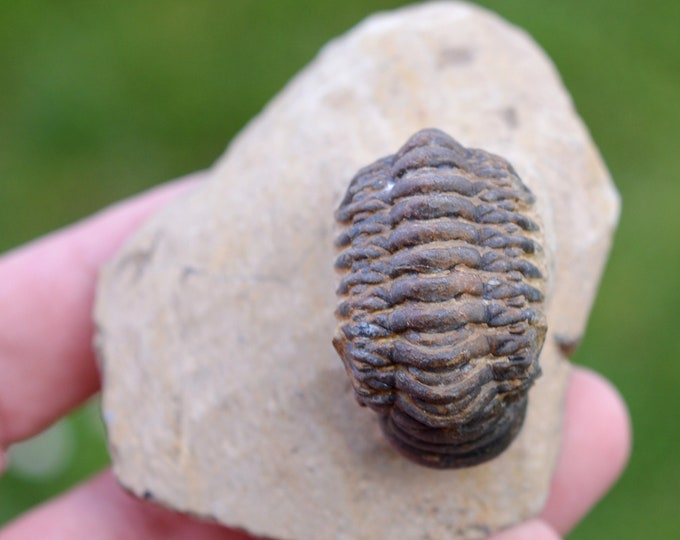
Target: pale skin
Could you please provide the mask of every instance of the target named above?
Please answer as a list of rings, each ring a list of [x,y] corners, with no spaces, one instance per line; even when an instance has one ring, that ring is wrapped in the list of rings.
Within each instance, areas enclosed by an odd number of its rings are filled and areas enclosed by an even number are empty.
[[[91,343],[94,329],[91,316],[96,280],[100,268],[147,216],[174,197],[202,180],[203,173],[170,183],[113,206],[87,219],[16,249],[0,257],[0,471],[5,464],[5,450],[12,444],[36,435],[97,392],[100,382]],[[568,392],[561,453],[546,506],[538,517],[496,535],[488,540],[555,540],[568,533],[616,481],[627,461],[630,448],[630,424],[627,409],[615,388],[601,376],[582,368],[575,368]],[[0,530],[0,540],[55,539],[79,540],[148,539],[234,540],[252,538],[245,533],[201,522],[133,498],[120,488],[109,471],[105,471],[68,492],[31,510]]]

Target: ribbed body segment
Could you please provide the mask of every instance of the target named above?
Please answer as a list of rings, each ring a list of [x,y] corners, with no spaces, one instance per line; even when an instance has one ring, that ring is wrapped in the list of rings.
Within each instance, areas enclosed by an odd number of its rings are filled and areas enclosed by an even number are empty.
[[[414,134],[396,154],[382,159],[356,173],[335,216],[344,229],[336,241],[339,252],[335,265],[342,276],[338,289],[339,304],[336,313],[339,323],[333,342],[345,366],[359,402],[373,409],[379,416],[384,433],[399,451],[420,464],[440,468],[471,466],[492,458],[508,447],[523,425],[529,387],[540,373],[538,359],[547,328],[542,310],[545,271],[538,224],[533,209],[533,196],[506,160],[481,150],[465,148],[440,130],[428,129]]]

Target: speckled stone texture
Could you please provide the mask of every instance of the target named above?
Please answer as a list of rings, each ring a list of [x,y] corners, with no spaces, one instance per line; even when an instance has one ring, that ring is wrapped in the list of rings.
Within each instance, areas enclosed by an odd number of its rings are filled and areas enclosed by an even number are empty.
[[[208,182],[160,212],[140,229],[102,273],[96,308],[97,341],[104,381],[103,409],[116,476],[131,491],[179,510],[211,518],[254,534],[281,539],[474,539],[537,514],[544,503],[559,448],[563,397],[570,369],[563,353],[582,336],[618,216],[618,197],[600,157],[549,60],[525,33],[474,5],[443,2],[416,6],[372,17],[329,45],[244,129],[213,168]],[[546,262],[551,271],[545,286],[548,332],[540,361],[544,373],[530,392],[527,418],[520,435],[501,456],[483,465],[459,470],[432,470],[410,462],[393,450],[382,437],[375,414],[358,406],[343,367],[331,344],[335,325],[334,212],[357,169],[393,152],[413,133],[424,127],[440,127],[466,146],[484,149],[507,158],[534,194],[545,235]]]

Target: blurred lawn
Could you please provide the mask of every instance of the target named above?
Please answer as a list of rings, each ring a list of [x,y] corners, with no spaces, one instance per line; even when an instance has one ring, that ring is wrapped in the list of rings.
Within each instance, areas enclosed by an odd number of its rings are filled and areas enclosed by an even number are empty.
[[[58,2],[30,0],[5,4],[0,11],[0,250],[8,249],[86,215],[114,201],[169,179],[210,165],[231,138],[330,38],[343,32],[372,11],[397,6],[398,2],[357,0],[334,3],[279,1],[224,2],[208,0],[158,2]],[[569,538],[577,539],[626,538],[675,538],[680,530],[680,397],[680,347],[673,335],[680,323],[680,148],[677,141],[680,122],[680,3],[673,0],[575,0],[554,3],[537,0],[480,1],[529,31],[555,60],[624,197],[622,223],[585,340],[574,361],[604,372],[621,389],[634,415],[635,445],[631,465],[618,485]],[[16,449],[15,464],[0,481],[0,524],[104,466],[107,460],[100,426],[91,405],[58,424],[56,438]],[[30,462],[56,455],[54,464],[44,470],[32,470]]]

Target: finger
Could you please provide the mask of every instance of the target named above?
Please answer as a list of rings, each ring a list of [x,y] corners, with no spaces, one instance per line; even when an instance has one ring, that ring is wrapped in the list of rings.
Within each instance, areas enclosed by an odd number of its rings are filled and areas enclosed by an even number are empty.
[[[201,174],[152,190],[141,196],[114,206],[88,219],[8,253],[0,258],[0,448],[35,434],[95,392],[99,383],[91,345],[93,332],[92,309],[96,279],[101,265],[114,254],[125,238],[152,212],[193,183]]]
[[[563,450],[554,481],[550,498],[541,520],[537,519],[500,533],[493,540],[554,540],[558,537],[553,528],[565,533],[607,488],[620,471],[627,458],[629,443],[629,429],[625,407],[612,386],[594,373],[577,368],[572,379],[568,396]],[[14,523],[0,535],[0,540],[10,540],[29,537],[60,538],[90,537],[95,533],[105,531],[107,535],[97,537],[105,539],[133,537],[163,538],[170,529],[178,534],[177,538],[202,538],[194,527],[203,527],[165,510],[155,508],[125,495],[107,474],[44,506]],[[248,538],[216,528],[205,530],[205,534],[224,534],[226,538]],[[53,531],[56,523],[61,525],[58,529],[67,532],[62,536],[44,536],[43,531]],[[597,434],[601,434],[612,443],[604,445]]]
[[[577,367],[573,373],[567,397],[562,451],[551,487],[550,495],[541,517],[560,534],[564,535],[581,519],[612,485],[622,472],[630,454],[631,429],[627,409],[617,390],[605,379],[591,371]]]
[[[246,540],[254,538],[245,533],[202,522],[137,499],[125,493],[112,476],[110,472],[106,472],[58,498],[21,517],[0,532],[0,540],[22,540],[33,538],[44,540],[78,540],[82,539],[113,540],[131,539],[158,540],[170,538],[174,540]]]
[[[501,532],[488,538],[487,540],[559,540],[560,536],[546,523],[539,519],[533,519],[529,521]]]

